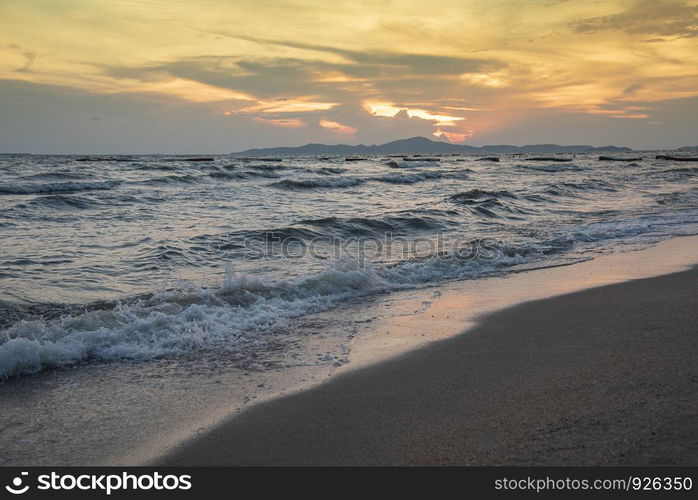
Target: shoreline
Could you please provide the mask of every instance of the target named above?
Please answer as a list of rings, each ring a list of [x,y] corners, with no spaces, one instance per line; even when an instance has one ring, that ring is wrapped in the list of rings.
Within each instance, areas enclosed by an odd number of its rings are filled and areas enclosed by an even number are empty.
[[[504,275],[444,283],[436,287],[395,294],[395,301],[389,297],[360,314],[372,320],[364,324],[351,343],[351,363],[339,369],[345,371],[360,368],[404,354],[435,341],[453,337],[477,326],[483,316],[532,301],[545,299],[612,284],[669,274],[689,269],[698,264],[698,236],[670,238],[645,249],[601,255],[584,261],[542,268],[520,270]]]
[[[3,385],[0,396],[7,424],[0,431],[0,446],[6,451],[1,462],[5,465],[128,465],[152,463],[177,447],[207,433],[264,403],[317,388],[340,376],[382,363],[445,339],[456,337],[477,325],[482,316],[536,299],[542,299],[593,287],[679,271],[697,263],[698,236],[672,238],[642,250],[606,255],[568,266],[535,270],[473,280],[448,282],[424,288],[381,294],[302,318],[288,326],[297,340],[293,353],[278,353],[278,366],[253,371],[215,354],[180,359],[84,365],[71,369],[48,371]],[[334,361],[348,359],[349,364]]]
[[[698,408],[695,397],[698,390],[698,316],[698,267],[687,271],[619,283],[521,304],[481,317],[477,326],[455,337],[432,343],[399,357],[342,374],[315,388],[260,404],[227,421],[154,461],[158,465],[659,465],[698,465]]]

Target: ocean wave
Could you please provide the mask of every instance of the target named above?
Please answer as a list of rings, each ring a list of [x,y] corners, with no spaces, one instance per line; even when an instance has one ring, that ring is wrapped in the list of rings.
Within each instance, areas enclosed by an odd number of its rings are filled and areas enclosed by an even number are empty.
[[[262,164],[250,165],[246,165],[246,168],[251,168],[251,169],[267,171],[272,170],[280,170],[288,168],[284,165],[279,163],[272,163],[270,164]]]
[[[307,171],[324,175],[337,175],[345,173],[349,169],[338,167],[322,167],[320,168],[310,169],[306,169]]]
[[[271,245],[286,241],[295,240],[301,242],[307,242],[313,240],[330,244],[337,238],[366,237],[373,238],[383,238],[386,234],[403,235],[412,235],[418,232],[436,231],[445,228],[450,222],[441,220],[438,215],[449,214],[444,211],[431,211],[424,216],[413,215],[388,215],[376,217],[351,217],[347,218],[331,217],[299,220],[296,225],[266,230],[250,230],[197,236],[188,240],[187,256],[196,253],[217,255],[224,253],[231,256],[249,249],[245,244],[251,244],[257,247],[257,243],[265,242]],[[149,256],[158,255],[156,250],[147,252]]]
[[[271,186],[284,189],[295,190],[301,190],[319,188],[340,188],[356,186],[365,182],[365,179],[354,177],[339,177],[337,178],[323,178],[301,179],[287,179],[271,184]]]
[[[147,185],[156,185],[179,184],[193,184],[198,182],[202,180],[202,176],[189,174],[184,174],[178,175],[174,174],[172,175],[168,175],[157,177],[152,178],[139,181],[139,183]]]
[[[559,184],[553,184],[543,191],[547,194],[552,195],[558,197],[563,197],[576,198],[580,196],[578,192],[572,188]]]
[[[251,347],[264,342],[263,333],[295,317],[328,309],[344,299],[421,283],[440,277],[476,276],[492,272],[499,267],[522,262],[522,257],[514,254],[493,263],[455,257],[410,261],[397,266],[379,268],[366,261],[350,260],[335,262],[324,271],[294,280],[271,283],[245,275],[236,275],[229,267],[222,286],[218,289],[191,287],[155,293],[151,296],[130,302],[120,302],[110,309],[99,309],[80,314],[68,314],[56,320],[22,320],[0,332],[0,378],[39,372],[48,368],[59,368],[86,361],[146,360],[169,355],[181,355],[204,349],[229,350],[243,353]]]
[[[655,201],[660,205],[679,206],[685,208],[698,206],[698,191],[694,190],[686,192],[674,192],[661,194],[655,197]]]
[[[186,253],[190,258],[231,257],[241,253],[249,254],[247,245],[252,245],[256,247],[261,243],[272,245],[284,241],[307,241],[323,237],[322,233],[307,227],[297,227],[290,226],[265,230],[244,230],[213,234],[205,234],[192,237],[186,241]],[[145,257],[158,257],[157,249],[148,253]]]
[[[19,180],[25,181],[44,180],[72,180],[81,179],[84,177],[78,173],[62,170],[60,171],[56,171],[42,172],[34,174],[26,175],[20,177]]]
[[[412,184],[423,181],[443,177],[442,173],[438,171],[426,171],[422,172],[409,174],[403,174],[393,173],[373,178],[374,181],[396,184]]]
[[[97,190],[109,190],[119,185],[121,181],[113,180],[106,181],[80,182],[46,183],[48,184],[0,184],[0,194],[38,194],[58,192]]]
[[[598,190],[605,191],[614,192],[618,191],[618,187],[613,185],[606,181],[599,179],[589,179],[578,182],[566,182],[562,184],[565,186],[573,189],[582,190]]]
[[[577,182],[550,183],[544,192],[555,196],[564,197],[575,198],[580,196],[580,194],[586,191],[596,191],[617,192],[619,188],[609,183],[598,179],[589,179]]]
[[[161,244],[142,248],[138,252],[134,260],[135,267],[143,267],[158,261],[172,262],[178,264],[191,264],[193,259],[190,253],[187,249],[175,244]]]
[[[16,205],[14,209],[23,209],[36,207],[57,209],[61,210],[70,209],[87,209],[92,208],[97,205],[94,201],[82,197],[70,195],[48,195],[44,196],[40,196],[28,202]]]
[[[202,258],[219,258],[223,255],[228,257],[245,255],[250,256],[255,255],[254,250],[262,248],[268,249],[285,241],[308,242],[312,240],[320,243],[335,244],[337,238],[365,237],[370,238],[383,238],[386,234],[403,235],[412,235],[418,232],[439,231],[453,222],[446,220],[450,212],[433,210],[423,215],[402,214],[373,217],[331,217],[299,220],[295,225],[265,230],[247,230],[195,236],[187,240],[186,245],[176,247],[182,255],[168,255],[168,257],[179,257],[194,260]],[[160,247],[155,247],[140,255],[144,265],[152,263],[154,259],[162,259]]]
[[[517,206],[513,201],[519,198],[514,194],[505,190],[493,191],[475,189],[455,194],[449,197],[448,200],[463,206],[473,215],[491,218],[496,218],[503,217],[513,219],[517,219],[526,214],[531,214],[530,210]]]
[[[504,190],[496,191],[492,191],[477,189],[473,189],[468,191],[458,193],[450,196],[449,200],[462,203],[469,203],[467,202],[482,200],[483,198],[497,200],[495,199],[504,198],[515,199],[518,197],[511,192]]]
[[[658,172],[663,173],[683,175],[690,175],[698,173],[698,167],[683,167],[677,168],[665,169]]]
[[[587,170],[587,168],[574,164],[561,163],[557,164],[544,164],[540,165],[532,164],[519,164],[515,165],[515,168],[520,169],[547,172],[575,171],[580,171]]]
[[[531,213],[529,211],[503,204],[493,200],[485,200],[485,201],[469,206],[466,208],[471,214],[482,217],[491,218],[502,218],[523,220],[521,216]]]
[[[392,168],[410,168],[431,167],[438,166],[441,164],[437,161],[390,161],[385,164]]]
[[[244,171],[230,171],[218,170],[208,174],[209,177],[217,179],[232,179],[243,180],[257,178],[278,178],[283,177],[274,170]]]
[[[322,228],[322,236],[333,236],[356,237],[360,236],[375,237],[382,237],[387,234],[412,234],[416,231],[432,231],[442,229],[445,225],[434,217],[404,216],[397,216],[386,215],[378,217],[356,217],[348,218],[330,217],[318,219],[308,219],[300,221],[301,224]]]
[[[520,195],[523,200],[538,204],[547,203],[555,203],[551,198],[540,193],[531,192]]]
[[[242,174],[250,178],[279,178],[283,176],[274,170],[258,170],[256,171],[242,171]]]
[[[140,163],[134,166],[140,170],[168,171],[172,171],[181,170],[182,166],[175,163]]]

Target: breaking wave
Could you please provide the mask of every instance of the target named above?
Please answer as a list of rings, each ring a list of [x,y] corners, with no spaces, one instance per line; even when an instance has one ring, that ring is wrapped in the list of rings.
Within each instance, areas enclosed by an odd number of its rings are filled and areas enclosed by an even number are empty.
[[[179,355],[206,349],[240,351],[263,341],[259,336],[264,330],[281,325],[292,318],[330,308],[343,299],[414,285],[445,277],[479,276],[494,272],[501,267],[524,262],[524,256],[511,252],[495,262],[486,262],[454,256],[407,261],[393,267],[377,267],[367,261],[347,260],[336,262],[322,272],[289,281],[270,283],[258,278],[235,274],[230,266],[219,289],[189,287],[158,292],[148,297],[116,303],[112,308],[96,309],[80,314],[67,314],[55,320],[22,320],[0,332],[0,378],[33,373],[50,368],[58,368],[86,361],[145,360],[168,355]]]
[[[412,184],[423,181],[442,177],[443,173],[436,171],[426,171],[424,172],[409,174],[404,174],[392,173],[377,177],[374,180],[381,182],[396,184]]]

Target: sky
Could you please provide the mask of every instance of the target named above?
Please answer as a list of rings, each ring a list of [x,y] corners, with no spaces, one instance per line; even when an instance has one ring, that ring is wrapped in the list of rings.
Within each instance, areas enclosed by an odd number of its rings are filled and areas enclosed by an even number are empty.
[[[0,152],[63,153],[226,153],[255,147],[292,146],[310,143],[378,144],[412,136],[472,145],[549,143],[629,146],[640,150],[698,145],[698,0],[400,0],[335,2],[324,0],[0,0]]]

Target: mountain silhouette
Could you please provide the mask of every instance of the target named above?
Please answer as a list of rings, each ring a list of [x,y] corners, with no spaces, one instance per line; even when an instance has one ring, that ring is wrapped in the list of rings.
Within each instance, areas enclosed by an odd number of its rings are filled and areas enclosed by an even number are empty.
[[[547,153],[625,152],[631,152],[631,148],[612,146],[595,147],[587,145],[573,145],[539,144],[522,146],[504,145],[490,145],[479,147],[436,141],[423,137],[414,137],[398,140],[379,145],[353,145],[341,144],[331,145],[316,143],[312,143],[296,147],[278,147],[250,149],[233,154],[250,156],[325,155],[365,155],[398,154],[469,154],[532,153],[536,154]]]

